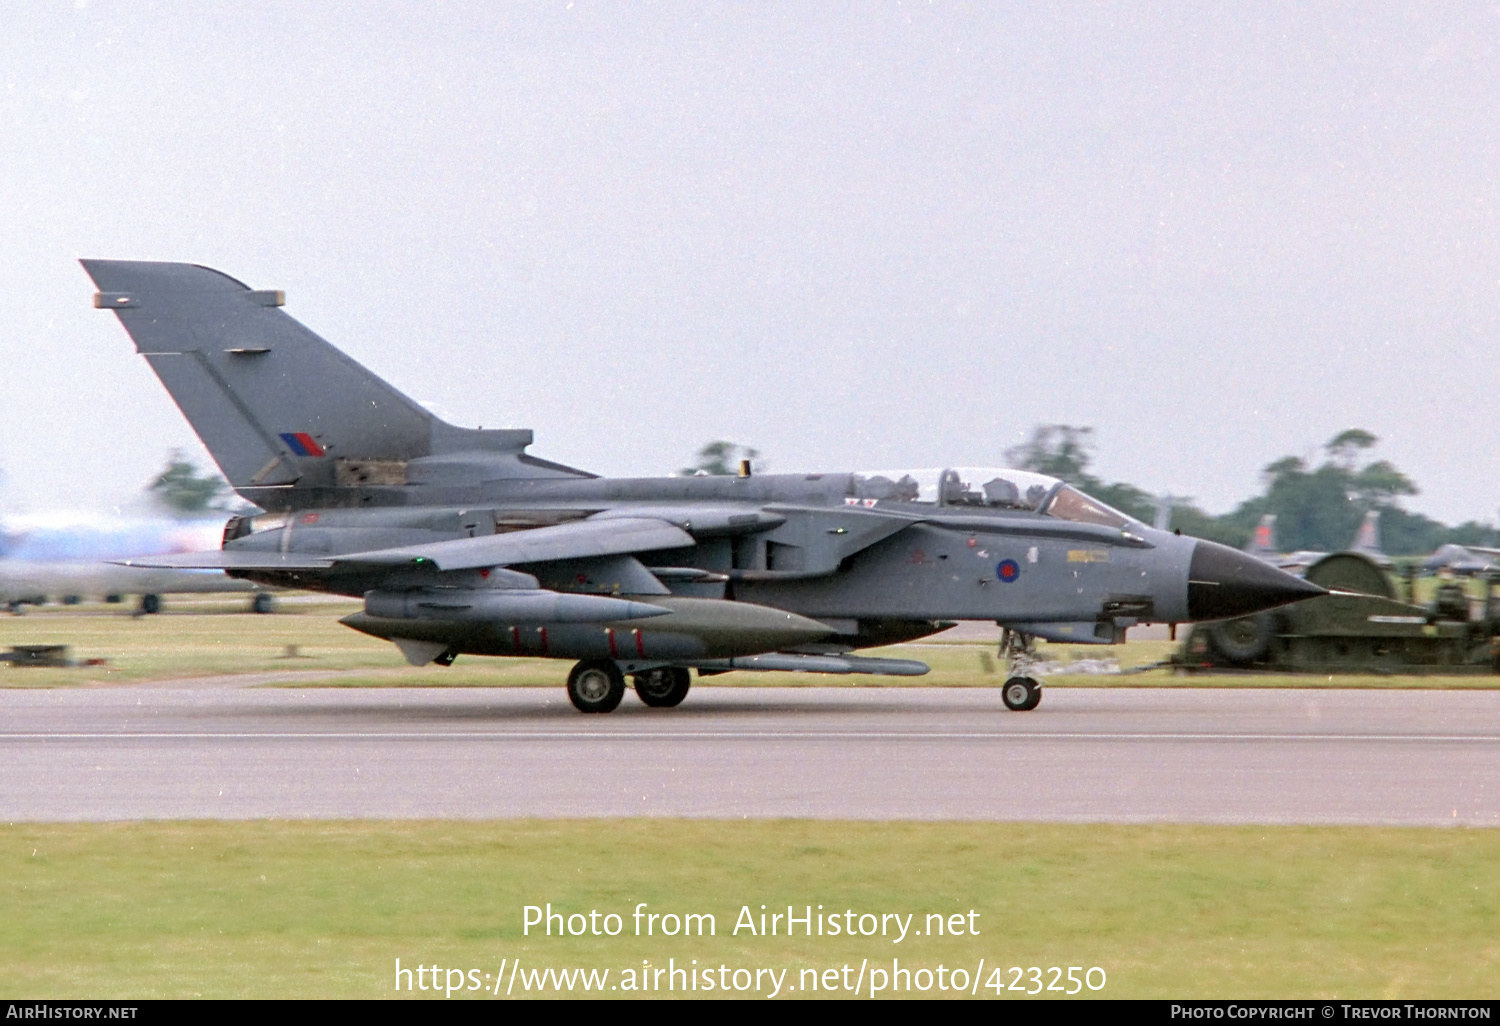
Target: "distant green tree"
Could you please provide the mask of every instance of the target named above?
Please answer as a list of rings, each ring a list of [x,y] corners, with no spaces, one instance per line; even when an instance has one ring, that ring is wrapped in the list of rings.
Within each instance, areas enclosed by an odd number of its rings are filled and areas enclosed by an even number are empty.
[[[1286,456],[1271,463],[1261,472],[1265,492],[1226,516],[1233,522],[1250,530],[1263,513],[1275,513],[1278,544],[1285,550],[1339,551],[1349,546],[1366,512],[1380,510],[1383,545],[1388,552],[1399,554],[1429,551],[1441,542],[1427,543],[1447,530],[1442,525],[1401,509],[1400,499],[1420,492],[1413,481],[1387,461],[1373,461],[1360,468],[1358,460],[1380,441],[1371,432],[1353,428],[1341,432],[1323,446],[1327,459],[1314,469],[1302,457]]]
[[[1351,493],[1353,474],[1333,462],[1326,463],[1314,470],[1308,470],[1302,461],[1283,459],[1267,468],[1268,485],[1263,510],[1277,515],[1276,528],[1279,545],[1288,550],[1306,549],[1334,551],[1348,547],[1367,508],[1354,502]]]
[[[1351,428],[1342,432],[1329,441],[1325,447],[1331,462],[1352,474],[1358,453],[1374,447],[1378,442],[1378,438],[1369,432],[1359,428]]]
[[[1172,513],[1171,526],[1185,535],[1217,542],[1235,548],[1242,548],[1248,543],[1259,516],[1247,525],[1229,516],[1214,516],[1191,504],[1175,504]]]
[[[1302,458],[1288,455],[1268,465],[1261,474],[1265,491],[1217,520],[1227,528],[1220,535],[1243,532],[1246,539],[1264,512],[1277,514],[1277,544],[1284,550],[1338,551],[1349,546],[1366,511],[1379,510],[1382,547],[1393,556],[1428,553],[1443,543],[1493,545],[1495,531],[1474,521],[1452,528],[1401,507],[1401,500],[1420,493],[1414,481],[1386,460],[1374,460],[1361,467],[1358,462],[1380,441],[1374,434],[1355,427],[1333,437],[1323,448],[1327,460],[1314,469]]]
[[[148,488],[158,503],[175,515],[184,516],[223,510],[218,500],[230,491],[228,483],[219,475],[212,473],[201,473],[182,451],[173,449],[165,468],[153,481]]]
[[[1314,468],[1302,457],[1288,455],[1270,463],[1262,472],[1262,493],[1246,500],[1229,513],[1214,517],[1185,500],[1173,500],[1172,526],[1189,535],[1243,548],[1264,514],[1277,515],[1277,544],[1285,551],[1304,549],[1338,551],[1349,546],[1367,510],[1380,510],[1383,548],[1394,556],[1427,553],[1444,543],[1494,545],[1496,530],[1473,521],[1453,528],[1402,508],[1401,500],[1420,493],[1414,482],[1385,459],[1360,464],[1380,440],[1371,432],[1352,427],[1336,435],[1323,446],[1325,461]],[[1028,441],[1005,452],[1012,466],[1058,477],[1147,524],[1153,522],[1157,500],[1149,492],[1124,482],[1109,483],[1090,472],[1095,436],[1092,428],[1057,424],[1037,425]]]
[[[1356,472],[1351,473],[1350,481],[1351,499],[1365,508],[1394,508],[1401,497],[1416,495],[1420,491],[1412,481],[1388,462],[1382,460],[1370,464]]]
[[[705,474],[715,476],[734,476],[738,474],[738,465],[740,460],[757,460],[761,453],[756,449],[721,440],[717,440],[707,444],[700,449],[697,455],[698,461],[695,465],[683,469],[680,473],[686,476]]]
[[[1093,456],[1093,428],[1060,424],[1037,425],[1028,441],[1005,452],[1005,458],[1012,467],[1053,476],[1071,484],[1100,500],[1146,523],[1151,523],[1154,517],[1155,501],[1151,495],[1138,487],[1123,483],[1108,483],[1088,472]]]
[[[1011,467],[1049,475],[1081,487],[1086,483],[1099,484],[1098,480],[1087,473],[1087,468],[1092,460],[1093,440],[1093,428],[1058,424],[1046,424],[1035,427],[1029,441],[1005,451],[1005,457]]]

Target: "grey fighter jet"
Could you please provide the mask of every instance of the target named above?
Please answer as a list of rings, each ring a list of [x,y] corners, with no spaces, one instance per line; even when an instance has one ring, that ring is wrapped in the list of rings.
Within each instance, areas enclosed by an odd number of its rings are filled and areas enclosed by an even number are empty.
[[[607,712],[619,705],[629,676],[640,699],[650,706],[675,706],[688,693],[691,669],[705,675],[736,669],[915,675],[928,671],[922,662],[855,656],[855,650],[932,635],[957,619],[995,620],[1022,661],[1034,637],[1077,643],[1117,643],[1132,624],[1224,619],[1318,594],[1323,590],[1231,548],[1151,529],[1053,478],[1025,472],[974,467],[816,474],[609,479],[529,455],[532,431],[465,429],[442,421],[285,314],[281,292],[255,290],[215,270],[188,264],[84,260],[100,308],[113,311],[240,495],[267,512],[229,520],[220,552],[143,560],[144,565],[213,568],[259,582],[364,597],[364,608],[342,622],[395,643],[412,664],[450,664],[458,655],[545,656],[578,661],[568,676],[569,699],[583,712]],[[1041,698],[1037,681],[1018,671],[1001,690],[1008,708],[1033,709]]]

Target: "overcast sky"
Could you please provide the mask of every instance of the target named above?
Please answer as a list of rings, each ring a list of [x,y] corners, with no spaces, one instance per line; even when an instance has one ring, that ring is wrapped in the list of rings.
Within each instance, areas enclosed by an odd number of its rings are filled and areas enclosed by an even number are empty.
[[[178,446],[208,458],[113,316],[94,310],[78,257],[194,261],[288,296],[287,311],[413,396],[462,424],[535,428],[535,454],[614,476],[671,473],[715,437],[759,447],[777,471],[995,464],[1040,421],[1094,426],[1100,475],[1194,498],[1219,513],[1258,490],[1260,468],[1286,453],[1309,454],[1343,427],[1366,427],[1423,491],[1409,506],[1450,522],[1495,517],[1500,439],[1500,235],[1500,11],[1492,4],[595,3],[94,3],[7,4],[0,45],[0,466],[11,511],[128,503]]]

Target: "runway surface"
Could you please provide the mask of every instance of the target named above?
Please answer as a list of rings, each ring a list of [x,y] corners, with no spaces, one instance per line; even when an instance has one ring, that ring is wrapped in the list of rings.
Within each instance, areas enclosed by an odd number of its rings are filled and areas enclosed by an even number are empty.
[[[0,692],[0,817],[8,821],[185,818],[648,816],[1242,823],[1500,825],[1500,691],[1407,691],[1052,688],[1034,713],[1008,713],[995,689],[849,688],[762,689],[697,687],[677,710],[648,710],[630,694],[611,716],[580,716],[560,688],[392,689],[232,687],[219,680],[177,686]]]

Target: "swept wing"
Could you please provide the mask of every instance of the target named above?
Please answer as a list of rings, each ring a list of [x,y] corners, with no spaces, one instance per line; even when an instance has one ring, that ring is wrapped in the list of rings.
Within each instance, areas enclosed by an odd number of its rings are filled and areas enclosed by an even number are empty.
[[[681,528],[660,519],[617,517],[585,520],[515,532],[339,555],[234,550],[139,558],[120,562],[127,566],[249,570],[254,571],[313,571],[339,568],[428,566],[443,571],[515,565],[692,547],[695,539]]]

